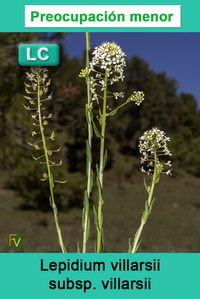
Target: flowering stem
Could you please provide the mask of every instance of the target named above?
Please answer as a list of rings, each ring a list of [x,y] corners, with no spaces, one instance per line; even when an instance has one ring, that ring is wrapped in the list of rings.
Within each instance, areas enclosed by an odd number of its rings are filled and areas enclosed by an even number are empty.
[[[151,212],[154,201],[153,200],[153,194],[155,185],[158,181],[158,178],[160,174],[160,168],[157,163],[157,155],[155,150],[154,155],[154,160],[155,166],[152,181],[151,186],[147,187],[148,197],[148,198],[145,204],[145,208],[141,218],[141,223],[135,235],[135,236],[131,253],[136,253],[139,247],[141,241],[140,240],[141,235],[143,231],[144,226],[146,223],[149,216]]]
[[[106,111],[107,105],[107,87],[108,77],[106,72],[105,74],[104,83],[105,89],[104,87],[103,100],[103,105],[101,117],[101,132],[100,151],[100,155],[99,170],[97,174],[97,180],[99,185],[100,193],[99,191],[98,206],[98,212],[97,217],[98,217],[97,238],[97,253],[99,253],[103,251],[103,243],[104,245],[103,236],[103,202],[104,204],[102,192],[103,188],[103,173],[105,165],[105,135],[106,121],[107,115]]]
[[[90,133],[91,123],[95,134],[100,140],[100,144],[99,165],[96,166],[96,176],[98,192],[98,211],[94,206],[94,220],[97,232],[97,241],[95,245],[95,250],[97,253],[102,252],[104,247],[103,226],[103,184],[103,176],[107,158],[107,152],[105,149],[105,141],[106,121],[107,117],[113,115],[125,105],[132,101],[139,105],[144,100],[144,96],[143,92],[135,92],[127,99],[128,100],[109,113],[107,113],[107,99],[112,97],[116,98],[125,96],[123,92],[110,92],[106,89],[109,87],[107,86],[124,79],[124,66],[126,65],[125,58],[125,54],[117,44],[106,42],[103,43],[93,51],[91,63],[87,64],[85,69],[81,70],[80,77],[86,78],[88,96],[91,92],[92,98],[89,97],[89,101],[86,108],[86,114],[88,125],[88,129],[87,156],[91,158],[91,147],[89,133]],[[92,104],[93,100],[97,103],[99,114],[96,118],[100,124],[101,130],[99,131],[93,118],[92,111]],[[88,215],[85,207],[84,206],[83,215],[83,231],[88,231],[86,222]],[[89,195],[88,190],[85,192],[84,205],[90,206],[88,199]],[[86,45],[89,45],[89,36],[86,35]],[[104,101],[101,108],[100,106],[100,100]],[[90,175],[89,168],[87,174],[89,179]],[[86,56],[86,62],[89,61],[87,54]],[[91,169],[91,163],[87,166]],[[86,187],[90,187],[89,183]]]
[[[86,77],[87,95],[87,103],[85,108],[86,114],[87,123],[88,131],[88,140],[86,141],[87,161],[86,169],[87,179],[87,189],[85,192],[84,202],[83,213],[83,246],[82,250],[85,254],[87,250],[87,244],[89,233],[90,228],[89,207],[90,196],[91,194],[93,182],[92,160],[91,149],[92,151],[92,137],[93,133],[92,128],[92,111],[91,113],[92,107],[91,99],[90,84],[90,80],[89,75],[88,73]],[[90,37],[89,32],[86,32],[86,69],[89,69],[89,61],[90,41]]]
[[[58,238],[59,244],[63,253],[65,253],[67,252],[64,245],[62,237],[61,230],[59,224],[57,214],[58,216],[58,212],[56,204],[54,198],[54,191],[53,193],[54,185],[53,176],[51,172],[49,159],[45,136],[44,133],[44,128],[42,120],[41,109],[41,100],[40,95],[41,93],[39,76],[39,72],[37,72],[37,83],[38,81],[37,90],[37,101],[38,115],[39,125],[44,152],[47,169],[49,185],[50,195],[50,204],[53,210],[54,218],[55,223],[58,236]]]
[[[105,135],[106,119],[107,115],[106,111],[107,103],[107,82],[108,78],[106,73],[105,76],[105,81],[104,79],[105,84],[105,87],[103,97],[103,106],[101,118],[101,135],[100,152],[100,160],[99,175],[99,179],[101,186],[102,190],[103,188],[103,179],[104,161],[105,143]]]
[[[108,113],[108,116],[112,116],[116,114],[118,111],[119,110],[126,105],[131,102],[135,102],[137,106],[138,105],[139,107],[140,103],[144,100],[144,93],[140,91],[136,92],[134,92],[126,101],[113,110]]]
[[[141,155],[142,155],[140,159],[142,164],[146,163],[147,170],[142,166],[141,170],[142,172],[152,176],[151,186],[147,186],[147,185],[144,179],[144,185],[146,190],[148,194],[148,198],[145,204],[145,208],[141,218],[141,222],[140,226],[135,235],[132,250],[129,243],[129,252],[136,253],[140,244],[140,238],[144,227],[151,212],[154,203],[153,194],[155,186],[159,181],[161,173],[164,173],[168,175],[171,174],[171,161],[163,162],[159,159],[163,156],[170,156],[172,155],[169,149],[168,150],[167,142],[170,141],[170,138],[166,136],[165,132],[155,127],[150,130],[145,132],[140,138],[139,143],[139,150]]]

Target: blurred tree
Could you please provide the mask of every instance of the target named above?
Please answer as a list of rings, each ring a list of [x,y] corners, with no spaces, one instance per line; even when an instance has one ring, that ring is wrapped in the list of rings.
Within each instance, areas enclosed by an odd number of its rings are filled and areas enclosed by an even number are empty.
[[[186,170],[195,175],[200,175],[200,148],[199,144],[200,138],[200,114],[197,108],[197,103],[194,97],[190,94],[186,94],[182,93],[180,96],[181,104],[180,109],[180,113],[179,124],[174,133],[172,140],[172,149],[174,153],[175,165]]]
[[[125,154],[137,154],[137,145],[139,136],[146,130],[150,129],[154,126],[158,126],[160,129],[164,129],[168,133],[173,132],[174,128],[178,126],[180,115],[180,100],[176,93],[176,81],[174,80],[168,79],[164,73],[157,74],[151,70],[149,68],[148,64],[138,57],[134,57],[128,62],[125,79],[125,84],[126,88],[125,90],[127,97],[135,90],[140,90],[144,92],[145,96],[145,101],[138,107],[131,103],[119,112],[121,116],[117,115],[121,121],[117,122],[116,117],[112,117],[115,122],[115,126],[112,126],[112,133],[121,144],[120,151]]]

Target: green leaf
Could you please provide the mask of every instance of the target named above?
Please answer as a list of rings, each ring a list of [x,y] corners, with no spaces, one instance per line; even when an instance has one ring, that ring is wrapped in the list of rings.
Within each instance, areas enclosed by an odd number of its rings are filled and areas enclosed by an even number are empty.
[[[87,226],[86,235],[86,243],[88,241],[90,234],[90,219],[88,218]]]
[[[87,213],[89,210],[89,201],[87,193],[87,191],[85,191],[84,194],[84,208]]]
[[[99,229],[98,219],[96,210],[95,206],[93,206],[94,218],[94,222],[96,229]]]
[[[24,84],[26,87],[30,87],[32,86],[24,82]]]
[[[143,240],[139,241],[137,246],[135,250],[135,254],[137,252],[142,241]]]
[[[90,188],[89,193],[91,193],[93,186],[93,171],[91,168],[90,175]]]
[[[90,123],[90,119],[89,114],[90,113],[89,110],[88,106],[86,104],[85,108],[85,112],[87,123]]]
[[[31,99],[32,101],[32,98],[28,96],[23,96],[24,98],[30,101]]]
[[[147,192],[148,194],[150,190],[149,191],[149,187],[146,183],[145,177],[144,180],[144,185]]]
[[[54,182],[52,181],[54,181],[53,177],[52,173],[49,179],[50,184],[53,189],[54,187]]]
[[[102,189],[101,184],[99,180],[99,172],[98,165],[96,165],[97,178],[96,179],[97,184],[98,194],[99,202],[100,200],[103,205],[104,200],[103,202]]]
[[[116,114],[119,109],[119,107],[118,107],[109,113],[107,114],[110,116],[114,116]]]
[[[26,93],[30,94],[31,92],[28,90],[29,89],[25,87],[25,89]],[[32,87],[30,85],[27,87]]]
[[[100,138],[104,138],[103,137],[100,133],[97,127],[96,126],[95,122],[92,120],[93,127],[96,137]]]
[[[54,180],[54,183],[66,184],[64,183],[68,182],[68,180],[62,181],[58,180]]]
[[[51,140],[55,140],[55,132],[53,130],[50,137]]]
[[[49,202],[51,207],[53,208],[53,203],[50,195],[49,198]]]
[[[89,162],[91,165],[92,159],[91,152],[91,148],[90,148],[88,140],[86,142],[86,150],[87,164],[87,174],[88,176],[88,172]]]
[[[30,110],[30,107],[23,104],[23,105],[26,110]]]
[[[128,243],[128,253],[131,253],[132,249],[131,238],[129,238]]]
[[[145,209],[142,215],[141,220],[146,223],[147,220],[149,215],[149,208],[147,200],[145,203]]]
[[[83,208],[82,213],[82,229],[84,230],[85,216],[85,208]]]

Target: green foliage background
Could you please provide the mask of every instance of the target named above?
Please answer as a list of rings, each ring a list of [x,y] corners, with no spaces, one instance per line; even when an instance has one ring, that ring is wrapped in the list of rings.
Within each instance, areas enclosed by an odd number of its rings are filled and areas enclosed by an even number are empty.
[[[67,183],[56,188],[56,199],[60,207],[81,206],[85,184],[85,143],[87,132],[84,109],[86,101],[86,94],[85,81],[79,77],[79,72],[84,66],[84,60],[70,59],[64,53],[62,42],[64,34],[57,33],[53,34],[19,33],[0,33],[0,40],[0,145],[0,168],[6,180],[6,184],[17,191],[23,199],[23,204],[44,210],[48,208],[47,187],[39,178],[42,172],[36,161],[33,160],[30,154],[31,149],[26,143],[30,136],[31,122],[30,117],[24,109],[23,104],[25,73],[29,68],[18,66],[18,44],[44,41],[57,43],[61,45],[61,64],[57,67],[49,68],[49,76],[52,81],[51,88],[53,92],[53,100],[47,109],[53,113],[53,117],[50,123],[51,128],[55,130],[57,143],[62,145],[62,154],[63,165],[55,175],[62,179],[68,179]],[[139,167],[138,151],[137,146],[139,137],[145,130],[149,130],[153,126],[157,126],[171,137],[170,148],[173,154],[174,175],[183,170],[196,176],[200,176],[200,114],[197,108],[197,102],[192,94],[177,94],[177,81],[167,77],[165,73],[157,73],[150,69],[147,63],[138,57],[133,57],[127,62],[125,82],[115,85],[115,91],[126,91],[126,97],[130,96],[134,90],[142,90],[145,94],[145,101],[138,107],[131,103],[108,120],[107,127],[107,139],[106,146],[108,150],[108,164],[107,168],[118,185],[122,186],[124,181],[130,179]],[[98,142],[94,139],[94,163],[98,162]],[[114,107],[121,102],[112,100],[109,106]]]

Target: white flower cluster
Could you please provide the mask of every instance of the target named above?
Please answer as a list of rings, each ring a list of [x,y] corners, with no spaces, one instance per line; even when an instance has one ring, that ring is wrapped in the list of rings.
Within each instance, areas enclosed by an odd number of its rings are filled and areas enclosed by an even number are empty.
[[[141,91],[134,91],[134,92],[129,99],[131,101],[135,102],[135,104],[139,106],[142,102],[144,99],[144,93]]]
[[[27,87],[31,87],[35,92],[37,89],[38,85],[40,85],[40,89],[43,89],[43,92],[47,92],[48,88],[48,87],[50,84],[50,78],[48,81],[48,73],[47,75],[48,70],[46,68],[38,67],[32,67],[30,72],[26,72],[27,79],[31,82],[31,85],[26,85]]]
[[[92,100],[98,101],[99,98],[102,98],[102,92],[115,82],[118,82],[119,80],[123,81],[124,77],[124,67],[126,66],[125,57],[126,55],[116,43],[104,42],[100,46],[95,48],[94,52],[92,53],[93,57],[89,68],[82,69],[79,76],[83,78],[88,78],[90,83],[90,89],[92,96]],[[144,99],[144,93],[141,91],[135,91],[128,99],[125,103],[134,102],[139,106]],[[108,90],[109,95],[107,96],[110,98],[112,97],[116,99],[120,98],[124,98],[124,92],[109,92]]]
[[[113,92],[113,95],[115,99],[118,99],[120,97],[124,98],[124,92]]]
[[[91,54],[93,55],[89,70],[90,78],[91,91],[93,95],[93,100],[96,100],[98,98],[97,89],[100,89],[100,91],[104,91],[107,87],[107,86],[124,79],[124,68],[126,64],[125,59],[125,54],[117,44],[113,42],[112,43],[108,42],[103,42],[100,46],[95,48],[94,52]],[[123,97],[124,93],[113,93],[113,97],[117,99],[119,97]],[[83,70],[81,74],[83,76]]]
[[[108,42],[103,42],[100,46],[95,48],[93,55],[92,61],[90,65],[91,70],[97,66],[98,66],[102,69],[105,69],[108,76],[109,77],[115,72],[119,74],[118,78],[121,79],[123,75],[123,71],[126,64],[125,61],[125,54],[117,44],[113,42],[112,43]]]
[[[141,171],[150,174],[152,174],[154,170],[155,166],[159,164],[162,168],[162,173],[166,173],[167,175],[171,174],[171,162],[170,160],[166,162],[160,162],[160,158],[164,156],[170,156],[172,155],[169,149],[168,150],[167,142],[170,141],[170,138],[166,136],[165,132],[160,130],[159,129],[155,127],[150,130],[145,132],[140,138],[139,143],[139,149],[141,156],[142,154],[141,160],[141,164],[146,164],[147,168],[147,170],[145,170],[142,166]]]
[[[79,75],[79,77],[84,78],[86,78],[90,71],[88,68],[84,68],[86,69],[82,69]]]

